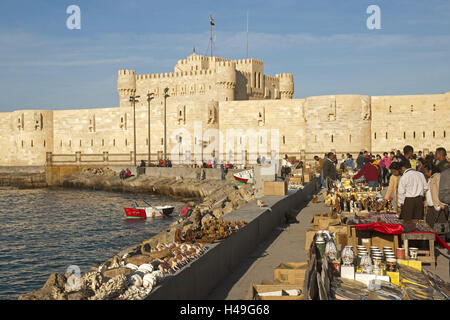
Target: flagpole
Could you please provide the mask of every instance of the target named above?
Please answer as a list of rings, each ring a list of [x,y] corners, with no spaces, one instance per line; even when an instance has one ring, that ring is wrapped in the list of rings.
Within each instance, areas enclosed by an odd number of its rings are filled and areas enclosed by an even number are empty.
[[[247,36],[246,51],[246,57],[248,60],[248,10],[247,12]]]
[[[213,57],[213,53],[212,38],[212,24],[210,20],[210,41],[211,53],[211,57]]]

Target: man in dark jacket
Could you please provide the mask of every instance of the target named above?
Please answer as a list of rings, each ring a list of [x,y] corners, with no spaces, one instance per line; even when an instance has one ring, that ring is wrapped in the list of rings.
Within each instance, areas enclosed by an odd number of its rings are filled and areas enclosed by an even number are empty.
[[[334,161],[335,157],[334,153],[330,152],[331,153],[328,153],[323,166],[323,172],[327,187],[330,189],[332,185],[332,181],[338,180],[337,179],[337,174],[336,167]]]
[[[439,161],[437,165],[438,168],[440,172],[443,172],[445,169],[450,167],[450,164],[446,158],[447,155],[446,150],[445,148],[441,147],[440,147],[436,149],[435,154],[435,159]]]
[[[445,203],[450,206],[450,168],[445,168],[440,174],[439,193],[438,197],[441,202]]]
[[[361,169],[364,165],[364,162],[366,158],[364,157],[364,153],[362,152],[360,152],[358,157],[356,161],[357,166],[356,168],[357,170]]]

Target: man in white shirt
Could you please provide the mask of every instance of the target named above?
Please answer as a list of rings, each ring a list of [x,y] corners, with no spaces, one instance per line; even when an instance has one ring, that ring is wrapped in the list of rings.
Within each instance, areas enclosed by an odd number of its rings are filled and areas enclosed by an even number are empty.
[[[424,197],[425,193],[428,189],[428,185],[423,174],[413,169],[408,165],[407,160],[403,160],[401,163],[401,169],[402,175],[399,181],[398,190],[398,205],[400,209],[400,218],[404,220],[424,220]]]

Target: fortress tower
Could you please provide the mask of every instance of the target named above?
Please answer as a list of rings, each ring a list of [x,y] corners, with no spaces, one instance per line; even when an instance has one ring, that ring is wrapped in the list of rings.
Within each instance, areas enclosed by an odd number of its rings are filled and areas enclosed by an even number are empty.
[[[217,95],[216,97],[218,101],[233,101],[235,96],[234,92],[236,84],[236,71],[235,67],[236,67],[235,63],[230,61],[221,61],[216,64],[216,85]]]
[[[130,96],[135,95],[136,91],[136,72],[133,70],[119,70],[118,73],[117,87],[120,100],[120,107],[127,107],[131,106],[131,102],[129,100]]]
[[[279,90],[281,99],[292,99],[294,91],[294,85],[293,74],[287,73],[283,73],[281,74],[277,74],[276,77],[279,81]]]

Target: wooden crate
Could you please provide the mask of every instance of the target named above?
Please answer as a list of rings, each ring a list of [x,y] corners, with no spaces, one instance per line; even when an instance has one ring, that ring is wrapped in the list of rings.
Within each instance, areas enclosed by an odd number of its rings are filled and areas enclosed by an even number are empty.
[[[281,285],[260,285],[252,284],[251,290],[252,294],[251,295],[253,300],[303,300],[304,298],[303,289],[303,285],[289,285],[285,284]],[[282,290],[291,290],[294,289],[301,290],[301,295],[297,296],[259,296],[259,293],[263,293]]]
[[[284,284],[303,285],[308,264],[307,262],[284,262],[274,269],[274,280]]]
[[[287,181],[277,181],[273,182],[269,181],[265,181],[264,184],[264,195],[267,196],[283,196],[287,194]]]
[[[317,231],[313,229],[308,229],[306,230],[305,231],[306,236],[305,239],[305,246],[304,250],[308,252],[310,249],[311,244]]]

